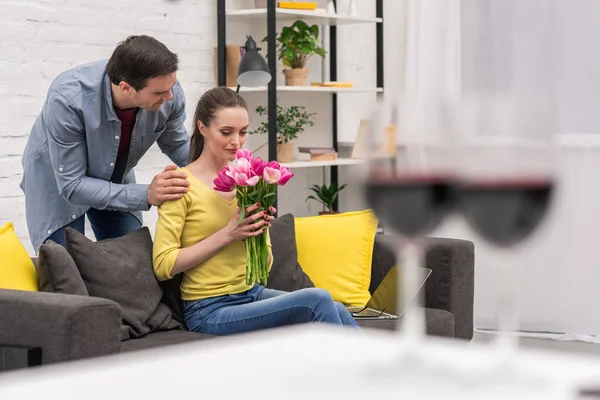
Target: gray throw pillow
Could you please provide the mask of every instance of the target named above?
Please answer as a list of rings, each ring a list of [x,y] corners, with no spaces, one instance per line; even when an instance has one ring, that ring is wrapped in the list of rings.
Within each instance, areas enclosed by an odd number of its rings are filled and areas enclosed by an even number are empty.
[[[50,292],[87,296],[89,295],[86,287],[75,262],[65,247],[51,240],[48,240],[40,247],[38,256],[37,269],[39,291]]]
[[[267,283],[268,288],[290,292],[305,288],[314,287],[314,284],[302,268],[298,261],[298,255],[296,243],[294,218],[292,214],[286,214],[277,218],[271,222],[270,234],[273,256],[273,264],[270,271]]]
[[[171,310],[160,301],[163,295],[161,286],[154,273],[152,255],[153,245],[151,236],[147,227],[143,227],[122,237],[94,242],[76,230],[68,228],[65,231],[66,247],[76,263],[90,296],[102,297],[117,302],[122,308],[122,340],[142,337],[152,332],[169,330],[182,328],[180,324],[172,318]]]

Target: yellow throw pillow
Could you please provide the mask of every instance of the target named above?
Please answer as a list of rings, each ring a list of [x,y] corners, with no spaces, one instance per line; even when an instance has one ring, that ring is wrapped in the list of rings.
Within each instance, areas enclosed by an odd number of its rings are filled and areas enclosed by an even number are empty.
[[[317,287],[328,290],[335,300],[347,305],[356,306],[365,306],[370,297],[369,289],[371,277],[371,268],[374,242],[378,221],[372,210],[359,211],[308,217],[295,218],[295,227],[298,256],[298,261],[304,271]]]
[[[0,228],[0,289],[8,289],[34,291],[38,291],[37,274],[33,263],[24,246],[14,232],[14,226],[12,222],[8,222],[4,226]]]

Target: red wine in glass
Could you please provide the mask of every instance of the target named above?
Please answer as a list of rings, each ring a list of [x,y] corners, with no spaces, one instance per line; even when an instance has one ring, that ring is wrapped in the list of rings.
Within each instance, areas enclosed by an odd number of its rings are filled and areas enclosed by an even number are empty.
[[[437,227],[453,205],[453,198],[452,181],[449,177],[442,175],[403,173],[396,174],[372,175],[366,186],[366,198],[368,203],[380,220],[389,226],[399,234],[407,238],[413,238],[424,236]]]
[[[479,235],[494,245],[501,247],[508,247],[516,244],[528,238],[539,224],[547,211],[554,188],[553,180],[549,178],[503,178],[499,179],[471,180],[459,183],[456,190],[458,204],[469,223]]]

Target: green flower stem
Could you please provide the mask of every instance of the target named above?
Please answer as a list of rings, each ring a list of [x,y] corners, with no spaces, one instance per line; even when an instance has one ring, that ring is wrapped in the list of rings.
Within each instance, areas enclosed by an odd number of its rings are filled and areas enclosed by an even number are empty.
[[[268,266],[269,262],[268,258],[269,254],[267,243],[268,227],[264,227],[264,232],[257,236],[245,239],[247,263],[246,270],[246,283],[249,285],[256,283],[266,286],[267,284],[269,272]],[[237,195],[238,203],[243,209],[256,202],[262,204],[254,213],[266,211],[272,206],[275,200],[276,184],[269,184],[262,180],[254,187],[249,187],[237,188]]]
[[[251,259],[251,247],[248,239],[245,240],[246,255],[247,259],[246,278],[246,284],[249,285],[254,281],[254,278],[249,264]]]

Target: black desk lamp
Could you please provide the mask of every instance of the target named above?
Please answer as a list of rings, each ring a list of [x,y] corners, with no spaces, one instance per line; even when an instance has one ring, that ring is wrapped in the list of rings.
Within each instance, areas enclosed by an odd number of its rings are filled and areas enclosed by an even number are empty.
[[[266,61],[259,52],[260,49],[258,48],[256,43],[251,36],[247,36],[247,40],[244,47],[245,53],[239,64],[237,78],[238,85],[236,92],[239,92],[240,86],[253,87],[257,87],[267,85],[271,79],[271,75]]]

